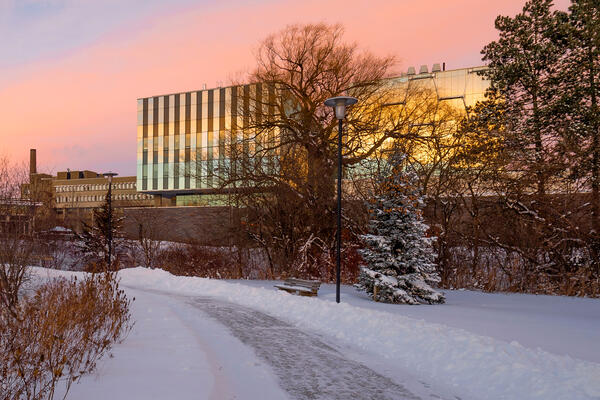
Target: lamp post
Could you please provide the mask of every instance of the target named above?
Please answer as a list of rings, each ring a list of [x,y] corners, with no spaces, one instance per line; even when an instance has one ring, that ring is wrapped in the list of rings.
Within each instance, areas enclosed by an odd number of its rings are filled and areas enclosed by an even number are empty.
[[[358,101],[355,97],[341,96],[326,99],[324,104],[334,109],[336,118],[338,121],[338,159],[337,182],[337,221],[336,244],[336,302],[340,304],[341,264],[341,211],[342,205],[341,198],[342,194],[341,190],[342,174],[342,137],[343,129],[342,122],[346,114],[346,107],[354,104]]]
[[[109,184],[107,197],[108,205],[108,264],[108,268],[110,271],[111,267],[112,241],[112,182],[112,178],[119,174],[112,172],[107,172],[102,175],[108,179]]]

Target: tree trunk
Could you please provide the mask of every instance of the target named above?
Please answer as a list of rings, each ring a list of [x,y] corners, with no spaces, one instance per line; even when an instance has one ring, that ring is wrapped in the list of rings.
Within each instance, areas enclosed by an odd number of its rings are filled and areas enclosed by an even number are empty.
[[[330,236],[335,230],[335,222],[333,218],[333,211],[335,211],[335,186],[334,169],[327,158],[326,149],[309,149],[307,157],[308,169],[307,181],[309,190],[307,194],[312,197],[308,199],[308,204],[311,208],[309,212],[309,218],[310,226],[315,227],[314,234],[326,242],[330,242]]]
[[[539,115],[539,107],[537,94],[537,90],[534,90],[533,95],[533,109],[534,127],[535,163],[535,171],[537,178],[537,191],[538,195],[542,196],[546,193],[545,182],[544,162],[543,151],[542,135],[541,133]]]
[[[596,91],[596,87],[594,61],[594,56],[591,43],[588,51],[591,103],[591,125],[592,146],[591,150],[592,156],[591,176],[592,196],[592,226],[594,233],[592,240],[594,241],[592,248],[592,258],[596,272],[600,273],[600,261],[597,260],[600,256],[600,129]]]

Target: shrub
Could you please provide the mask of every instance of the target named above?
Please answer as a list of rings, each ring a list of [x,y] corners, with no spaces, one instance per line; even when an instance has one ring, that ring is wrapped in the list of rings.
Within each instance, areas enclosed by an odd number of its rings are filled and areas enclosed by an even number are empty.
[[[129,311],[130,302],[119,287],[115,275],[110,273],[87,275],[84,279],[56,279],[39,286],[32,295],[21,299],[18,306],[18,317],[14,318],[0,309],[0,386],[3,400],[33,399],[53,399],[57,385],[62,382],[65,386],[65,397],[73,383],[79,380],[82,375],[94,371],[97,361],[108,352],[113,344],[122,340],[133,326]]]
[[[229,249],[207,247],[194,244],[179,244],[170,246],[161,252],[157,263],[161,268],[175,275],[188,276],[192,276],[225,279],[242,277],[239,270],[236,265],[233,252]]]

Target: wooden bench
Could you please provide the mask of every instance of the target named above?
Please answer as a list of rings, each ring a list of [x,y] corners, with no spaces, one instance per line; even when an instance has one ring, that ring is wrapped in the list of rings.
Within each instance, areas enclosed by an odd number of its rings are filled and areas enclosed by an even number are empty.
[[[30,256],[32,262],[39,262],[41,267],[45,267],[47,263],[51,262],[55,259],[53,257],[49,256],[35,255],[31,255],[33,256]]]
[[[293,294],[297,294],[303,296],[317,296],[318,290],[322,282],[316,281],[305,280],[293,278],[289,278],[285,280],[283,284],[273,285],[280,290],[284,290],[288,292]]]

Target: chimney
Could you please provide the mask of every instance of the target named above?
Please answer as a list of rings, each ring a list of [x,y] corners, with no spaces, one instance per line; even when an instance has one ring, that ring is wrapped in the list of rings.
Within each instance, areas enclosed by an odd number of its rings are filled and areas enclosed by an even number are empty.
[[[36,149],[30,149],[30,174],[32,175],[37,173],[36,158]]]

